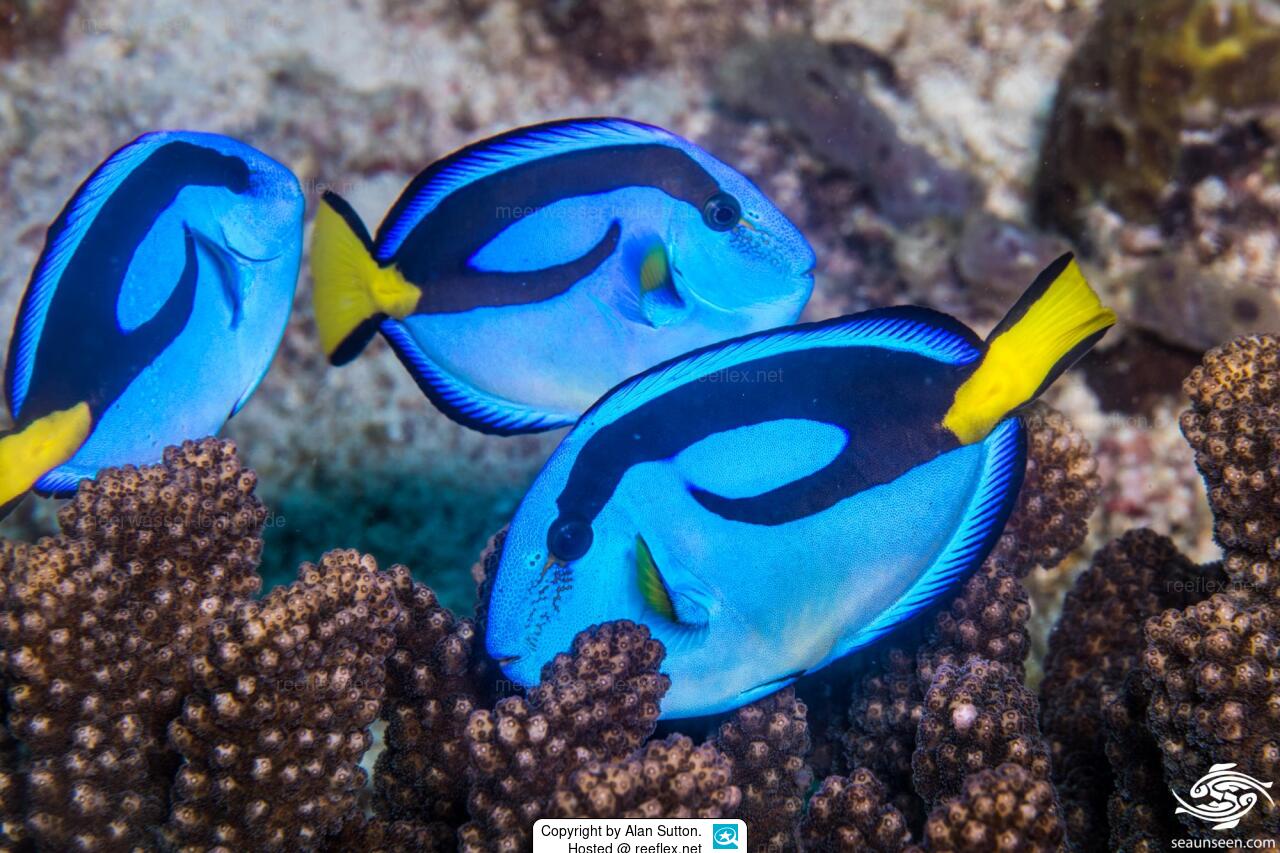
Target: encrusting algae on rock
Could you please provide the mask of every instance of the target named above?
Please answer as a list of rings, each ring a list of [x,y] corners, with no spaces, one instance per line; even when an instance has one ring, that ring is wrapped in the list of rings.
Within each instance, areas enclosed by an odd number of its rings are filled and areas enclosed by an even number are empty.
[[[296,580],[259,598],[264,508],[231,443],[209,439],[170,449],[159,466],[105,470],[60,511],[61,534],[35,543],[0,543],[5,741],[0,743],[0,850],[115,850],[520,851],[530,849],[532,823],[540,817],[740,817],[750,822],[753,851],[1162,850],[1173,837],[1275,837],[1277,813],[1261,804],[1239,826],[1219,832],[1173,806],[1214,763],[1269,781],[1280,764],[1274,696],[1280,540],[1280,341],[1258,336],[1213,351],[1186,382],[1192,405],[1182,424],[1206,480],[1226,560],[1199,568],[1157,534],[1136,530],[1101,550],[1070,592],[1051,642],[1039,699],[1025,686],[1031,609],[1020,579],[1079,547],[1099,484],[1088,446],[1063,417],[1041,406],[1030,412],[1027,485],[1003,537],[984,566],[910,633],[892,636],[853,677],[836,669],[735,711],[711,733],[653,733],[669,680],[662,672],[665,649],[641,626],[622,621],[589,628],[543,670],[541,685],[523,692],[500,680],[480,649],[485,585],[504,541],[499,533],[474,570],[482,601],[474,619],[451,614],[403,565],[384,570],[355,551],[335,551],[301,567]],[[379,717],[388,723],[372,780],[363,767]]]

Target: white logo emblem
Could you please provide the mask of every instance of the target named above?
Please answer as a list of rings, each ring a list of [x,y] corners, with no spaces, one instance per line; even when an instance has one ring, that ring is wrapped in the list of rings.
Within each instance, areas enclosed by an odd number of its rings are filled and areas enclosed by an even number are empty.
[[[1261,782],[1243,773],[1231,770],[1237,765],[1230,763],[1215,765],[1191,787],[1189,794],[1192,799],[1206,801],[1198,805],[1187,804],[1176,792],[1171,790],[1180,807],[1175,809],[1175,814],[1188,813],[1201,820],[1214,824],[1213,830],[1233,829],[1258,801],[1258,793],[1266,798],[1268,803],[1275,804],[1267,790],[1273,782]]]

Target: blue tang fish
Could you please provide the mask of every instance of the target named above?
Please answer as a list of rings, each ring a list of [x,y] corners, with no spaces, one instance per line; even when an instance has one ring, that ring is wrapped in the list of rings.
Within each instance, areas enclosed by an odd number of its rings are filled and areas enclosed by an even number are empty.
[[[45,246],[23,297],[9,348],[6,375],[7,402],[17,430],[0,440],[0,504],[12,503],[33,487],[43,494],[64,495],[103,467],[157,462],[165,446],[215,433],[247,401],[266,372],[286,327],[300,267],[304,202],[298,181],[288,169],[248,145],[220,135],[168,130],[143,135],[111,156],[82,184],[48,230]]]
[[[955,318],[918,307],[890,308],[747,336],[685,355],[625,382],[588,411],[555,452],[521,503],[510,526],[488,603],[487,649],[514,682],[536,684],[541,667],[589,625],[622,618],[645,624],[668,648],[663,670],[673,679],[662,710],[668,719],[724,711],[760,698],[873,641],[929,605],[982,562],[1002,530],[1020,489],[1025,463],[1024,429],[1017,414],[1115,322],[1067,255],[1043,273],[984,342]]]
[[[315,313],[322,346],[335,365],[353,358],[380,329],[427,396],[448,416],[473,429],[498,434],[532,432],[570,425],[610,387],[655,364],[703,345],[796,321],[811,292],[814,254],[800,233],[749,180],[691,143],[662,129],[621,119],[566,120],[515,130],[470,146],[428,167],[402,194],[372,240],[349,205],[332,193],[316,216],[312,255]]]

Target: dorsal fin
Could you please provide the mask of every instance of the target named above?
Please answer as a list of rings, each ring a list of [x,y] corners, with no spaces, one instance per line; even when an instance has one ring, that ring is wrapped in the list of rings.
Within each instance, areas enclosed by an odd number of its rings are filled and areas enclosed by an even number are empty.
[[[375,256],[384,263],[397,252],[404,239],[445,197],[472,182],[520,164],[572,151],[609,145],[646,144],[682,144],[682,140],[663,129],[621,118],[599,117],[555,121],[513,130],[469,145],[434,163],[416,177],[397,200],[379,228],[375,245]]]
[[[44,322],[58,282],[85,234],[106,201],[132,171],[160,146],[173,139],[174,132],[162,131],[143,135],[114,153],[86,178],[48,229],[45,246],[34,270],[16,319],[6,373],[6,398],[11,414],[17,418],[25,399]]]
[[[853,315],[754,334],[702,348],[656,366],[625,381],[607,394],[582,416],[580,424],[609,423],[671,389],[756,359],[814,347],[870,346],[915,353],[947,364],[964,365],[976,360],[982,353],[983,342],[966,326],[948,315],[912,305],[877,309]],[[593,430],[577,430],[585,436]]]

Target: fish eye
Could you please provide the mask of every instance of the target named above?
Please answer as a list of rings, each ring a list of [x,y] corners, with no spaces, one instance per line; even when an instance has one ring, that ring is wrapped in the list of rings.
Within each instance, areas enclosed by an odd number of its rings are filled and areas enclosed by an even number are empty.
[[[741,206],[739,202],[733,195],[723,192],[717,192],[707,199],[703,206],[703,218],[708,227],[717,231],[726,231],[734,227],[739,221],[741,217]]]
[[[586,554],[592,545],[593,533],[590,523],[578,518],[561,516],[553,523],[548,533],[547,545],[553,557],[562,562],[577,560]]]

